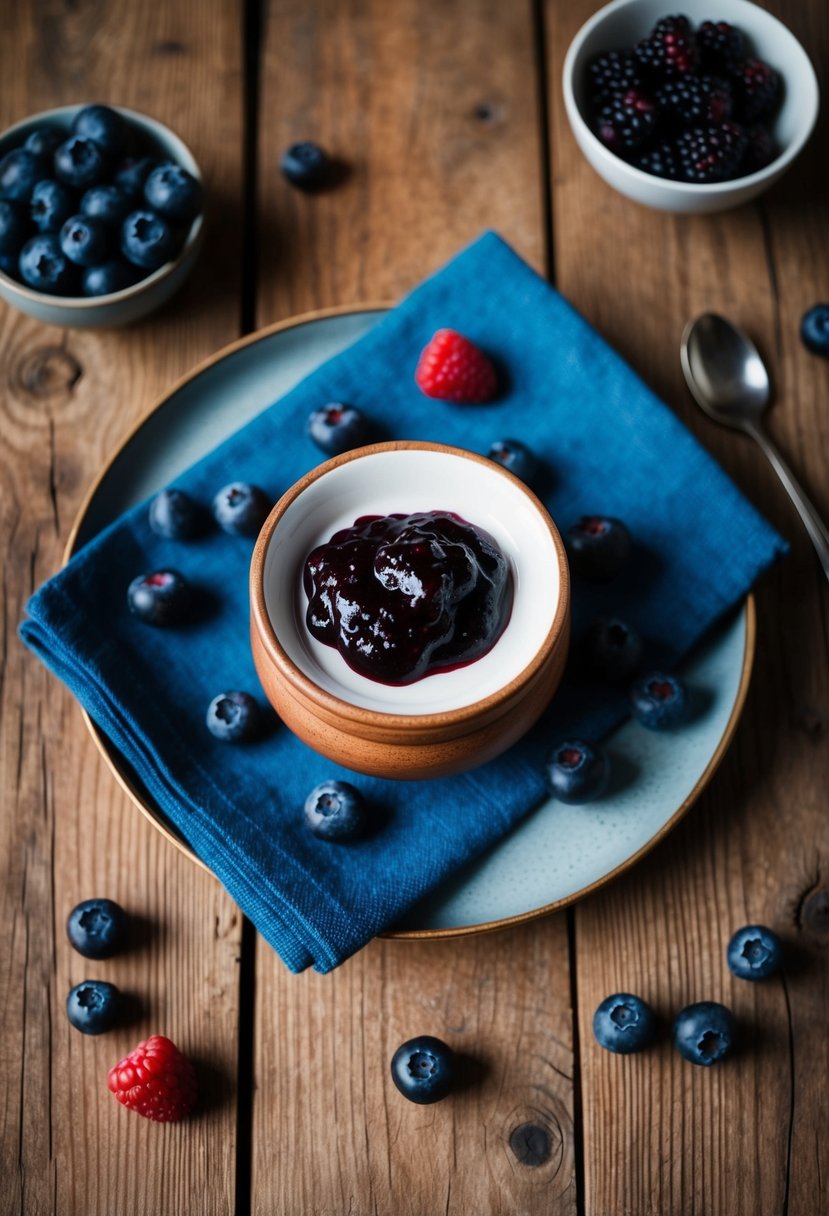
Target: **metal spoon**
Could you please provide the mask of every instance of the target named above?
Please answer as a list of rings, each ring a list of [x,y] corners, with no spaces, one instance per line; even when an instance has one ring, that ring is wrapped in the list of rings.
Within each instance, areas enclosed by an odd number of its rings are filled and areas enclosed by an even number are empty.
[[[825,574],[829,580],[829,530],[776,448],[761,426],[761,419],[770,399],[770,385],[767,371],[756,348],[744,332],[719,315],[707,312],[686,325],[681,342],[681,362],[687,384],[696,401],[709,416],[721,424],[743,431],[757,442],[776,472],[799,514],[816,550]]]

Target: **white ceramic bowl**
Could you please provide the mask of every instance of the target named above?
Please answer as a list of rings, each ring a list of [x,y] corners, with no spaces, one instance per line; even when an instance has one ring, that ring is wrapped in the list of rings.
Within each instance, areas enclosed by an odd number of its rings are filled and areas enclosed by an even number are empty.
[[[136,320],[159,308],[181,287],[194,266],[203,238],[203,216],[199,215],[192,223],[183,247],[174,259],[131,286],[118,292],[96,297],[65,297],[38,292],[0,271],[0,296],[12,306],[44,323],[77,328],[119,326]],[[113,107],[140,132],[149,149],[156,149],[158,157],[174,161],[201,181],[200,168],[184,142],[160,122],[140,113],[121,107]],[[40,125],[50,124],[65,128],[68,135],[75,116],[84,106],[74,105],[61,107],[34,114],[6,129],[0,136],[0,157],[23,142],[31,131]]]
[[[615,0],[595,13],[580,29],[566,53],[563,71],[563,93],[569,122],[580,149],[596,172],[611,186],[633,200],[656,209],[684,213],[706,213],[724,210],[745,203],[767,189],[783,174],[806,143],[816,122],[819,106],[819,91],[815,72],[803,47],[778,19],[748,0],[686,0],[674,7],[665,0]],[[783,102],[771,128],[780,154],[766,168],[732,181],[706,185],[674,182],[643,172],[622,160],[601,143],[590,127],[587,106],[587,67],[592,58],[604,51],[631,47],[649,33],[656,21],[674,11],[684,13],[695,26],[706,20],[725,20],[745,33],[754,55],[768,62],[781,74],[784,86]]]

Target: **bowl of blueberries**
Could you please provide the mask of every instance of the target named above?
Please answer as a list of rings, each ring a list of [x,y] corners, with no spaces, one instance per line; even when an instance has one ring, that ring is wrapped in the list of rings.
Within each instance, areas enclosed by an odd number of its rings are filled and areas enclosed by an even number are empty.
[[[0,137],[0,294],[9,304],[45,323],[72,327],[115,326],[131,322],[158,308],[181,286],[192,269],[202,242],[203,189],[199,167],[185,144],[160,122],[125,108],[94,104],[61,107],[34,115],[7,129]]]
[[[704,213],[719,211],[748,202],[779,179],[802,149],[813,130],[819,107],[819,91],[814,69],[802,45],[778,19],[748,0],[686,0],[679,14],[666,13],[664,0],[613,0],[584,24],[567,50],[563,71],[563,91],[569,123],[581,150],[595,171],[617,191],[644,205],[671,212]]]

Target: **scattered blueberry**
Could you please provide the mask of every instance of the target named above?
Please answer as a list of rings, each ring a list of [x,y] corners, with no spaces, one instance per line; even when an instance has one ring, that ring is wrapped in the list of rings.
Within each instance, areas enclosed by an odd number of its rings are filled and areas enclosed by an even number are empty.
[[[23,148],[37,157],[50,162],[54,153],[67,136],[65,130],[56,126],[45,125],[36,128],[29,134],[24,143]]]
[[[65,185],[49,178],[38,182],[32,190],[29,207],[32,220],[36,227],[42,232],[59,230],[66,221],[74,214],[77,206],[74,193]]]
[[[194,176],[181,166],[171,162],[161,164],[151,170],[145,181],[144,188],[144,197],[147,205],[174,224],[188,224],[201,212],[203,200],[203,189],[201,184]]]
[[[35,289],[46,294],[71,295],[76,287],[77,275],[76,269],[63,253],[57,236],[52,233],[43,233],[30,239],[22,249],[19,258],[20,275],[25,283]]]
[[[192,497],[183,491],[175,488],[166,488],[159,492],[149,506],[149,523],[154,532],[169,539],[190,539],[200,531],[203,520],[201,509]]]
[[[127,919],[123,909],[114,901],[104,898],[86,900],[73,907],[67,921],[67,933],[71,946],[86,958],[103,959],[111,957],[122,949],[126,941]]]
[[[302,189],[311,190],[323,185],[328,178],[331,170],[331,161],[323,149],[311,141],[303,141],[291,145],[283,152],[280,163],[282,173],[290,183]]]
[[[258,487],[241,482],[233,482],[222,488],[215,497],[213,503],[213,515],[222,529],[231,534],[247,536],[256,536],[268,515],[272,504],[264,492]]]
[[[314,834],[321,839],[332,841],[346,841],[354,839],[361,834],[366,821],[365,805],[362,793],[348,782],[336,780],[330,780],[321,783],[313,789],[306,799],[304,809],[306,822]]]
[[[596,743],[582,739],[567,739],[559,743],[553,751],[547,765],[547,772],[553,795],[561,801],[570,804],[580,804],[600,797],[608,783],[610,771],[609,759],[604,749]]]
[[[28,200],[37,181],[47,175],[46,164],[43,159],[22,148],[11,150],[0,160],[0,199],[23,202]]]
[[[582,645],[586,668],[590,674],[613,683],[627,681],[632,675],[639,663],[642,653],[642,642],[638,633],[625,622],[618,618],[596,620],[587,628]]]
[[[673,1032],[674,1044],[679,1053],[687,1060],[697,1065],[710,1066],[722,1059],[730,1053],[735,1035],[735,1025],[732,1013],[724,1005],[714,1002],[706,1001],[690,1005],[681,1010],[675,1019]]]
[[[578,576],[589,580],[602,581],[610,579],[617,575],[627,561],[631,550],[631,536],[625,524],[619,518],[591,515],[583,516],[567,530],[566,541],[574,573]]]
[[[82,291],[85,296],[92,297],[107,295],[123,290],[136,282],[137,274],[134,267],[120,259],[114,259],[100,265],[90,267],[84,271],[82,278]]]
[[[59,180],[71,187],[84,190],[102,180],[106,175],[106,159],[101,147],[91,139],[78,135],[72,135],[59,146],[54,155],[54,171]]]
[[[803,315],[800,325],[800,336],[805,347],[811,352],[825,357],[829,356],[829,303],[818,303],[811,308]]]
[[[71,1025],[84,1034],[95,1035],[103,1033],[110,1029],[117,1018],[120,996],[118,988],[110,983],[98,980],[86,980],[71,989],[66,1000],[66,1010],[68,1019]]]
[[[190,586],[178,571],[166,569],[139,576],[129,584],[127,598],[130,611],[145,623],[157,626],[165,626],[183,621],[189,606]]]
[[[453,1086],[455,1057],[452,1049],[438,1038],[426,1035],[408,1040],[397,1048],[391,1062],[391,1076],[396,1087],[405,1098],[417,1104],[430,1104],[445,1098]]]
[[[505,439],[494,442],[489,449],[488,457],[526,482],[531,481],[538,467],[538,461],[535,455],[528,446],[518,440],[512,439]]]
[[[129,261],[147,271],[157,270],[172,258],[177,250],[177,243],[173,233],[163,218],[148,210],[135,210],[124,220],[121,231],[121,249],[124,255]]]
[[[126,143],[128,131],[127,123],[121,114],[106,105],[94,104],[85,107],[78,112],[72,124],[73,133],[77,135],[93,141],[111,158],[121,154]]]
[[[769,928],[758,925],[750,925],[737,930],[730,939],[727,949],[727,962],[732,973],[738,978],[753,981],[764,980],[779,970],[782,956],[782,943],[776,934]]]
[[[129,158],[121,162],[114,175],[114,185],[118,188],[130,199],[136,201],[143,200],[144,185],[149,174],[156,166],[158,162],[148,156],[139,158]]]
[[[258,702],[249,694],[242,691],[230,691],[218,695],[211,702],[206,713],[206,723],[209,730],[214,737],[224,742],[233,743],[249,741],[257,734],[261,717]]]
[[[340,403],[330,403],[310,413],[307,424],[307,433],[320,449],[330,455],[335,455],[360,446],[366,442],[369,429],[368,422],[364,414],[355,407]]]
[[[93,217],[112,225],[120,224],[132,208],[132,203],[129,197],[115,185],[105,184],[100,184],[92,187],[83,194],[80,204],[80,211],[83,215]]]
[[[647,675],[635,682],[631,691],[631,700],[634,717],[643,725],[652,730],[662,730],[671,729],[682,724],[687,717],[688,709],[688,697],[684,684],[674,676],[658,672]]]
[[[653,1038],[655,1029],[654,1015],[647,1003],[637,996],[629,993],[618,993],[605,998],[596,1010],[593,1019],[593,1029],[597,1044],[609,1051],[621,1054],[636,1052],[647,1046]]]
[[[0,200],[0,254],[12,254],[18,252],[27,239],[30,230],[25,213],[21,206],[8,200]]]
[[[59,238],[62,251],[69,260],[78,265],[85,267],[99,265],[109,258],[111,247],[111,236],[109,228],[102,220],[83,215],[75,215],[66,221],[61,229]]]

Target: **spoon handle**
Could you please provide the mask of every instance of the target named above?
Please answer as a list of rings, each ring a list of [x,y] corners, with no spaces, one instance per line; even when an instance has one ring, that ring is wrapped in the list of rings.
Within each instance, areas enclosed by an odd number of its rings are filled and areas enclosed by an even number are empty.
[[[801,518],[816,551],[825,575],[829,580],[829,530],[799,483],[785,462],[776,446],[759,427],[749,424],[744,428],[756,441],[768,459],[790,497]]]

